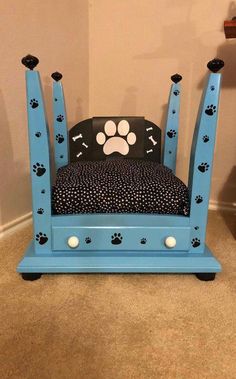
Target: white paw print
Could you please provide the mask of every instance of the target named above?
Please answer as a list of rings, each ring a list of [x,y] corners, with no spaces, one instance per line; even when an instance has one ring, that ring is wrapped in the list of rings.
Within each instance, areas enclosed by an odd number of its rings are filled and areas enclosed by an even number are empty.
[[[132,132],[129,132],[130,128],[129,123],[125,120],[120,121],[117,127],[114,121],[108,120],[105,124],[104,128],[104,132],[99,132],[96,137],[96,140],[99,145],[103,145],[103,151],[105,155],[109,155],[113,153],[113,152],[117,152],[123,155],[127,155],[129,152],[129,145],[134,145],[136,141],[136,134]],[[114,136],[118,130],[119,136]]]

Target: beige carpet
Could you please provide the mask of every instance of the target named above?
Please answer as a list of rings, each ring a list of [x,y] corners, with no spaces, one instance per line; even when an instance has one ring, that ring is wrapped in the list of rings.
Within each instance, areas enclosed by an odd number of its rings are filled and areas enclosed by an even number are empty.
[[[172,378],[189,379],[193,378],[222,379],[236,379],[236,311],[235,300],[236,278],[236,242],[232,234],[234,225],[233,216],[212,212],[209,219],[208,234],[208,243],[223,265],[223,272],[217,275],[216,280],[208,283],[199,281],[192,275],[46,275],[36,282],[26,282],[14,271],[31,236],[30,227],[20,231],[1,242],[0,269],[0,282],[1,288],[0,307],[0,378],[35,379],[53,378],[84,379],[125,379]]]

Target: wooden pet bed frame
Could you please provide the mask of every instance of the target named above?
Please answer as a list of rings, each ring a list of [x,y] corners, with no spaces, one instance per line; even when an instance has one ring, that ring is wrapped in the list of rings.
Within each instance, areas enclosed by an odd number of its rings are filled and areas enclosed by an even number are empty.
[[[188,186],[190,197],[190,216],[150,214],[90,214],[56,215],[52,213],[50,150],[49,132],[46,119],[39,72],[33,70],[40,61],[35,57],[28,55],[21,60],[26,67],[27,101],[32,190],[34,237],[17,269],[25,280],[36,280],[44,273],[195,273],[200,280],[213,280],[221,267],[205,243],[210,188],[217,120],[221,75],[218,71],[224,66],[223,60],[215,59],[207,64],[210,71],[200,104],[192,143]],[[73,127],[68,134],[63,91],[61,82],[62,74],[52,73],[53,83],[54,130],[54,153],[56,170],[78,159],[103,159],[101,148],[94,137],[93,119],[83,121]],[[161,130],[148,120],[144,121],[144,159],[151,159],[161,163],[175,172],[178,135],[180,95],[181,91],[180,84],[181,76],[177,74],[171,77],[173,83],[170,90],[167,120],[162,158],[161,157]],[[110,120],[115,121],[131,119],[124,117],[105,117],[105,121]]]

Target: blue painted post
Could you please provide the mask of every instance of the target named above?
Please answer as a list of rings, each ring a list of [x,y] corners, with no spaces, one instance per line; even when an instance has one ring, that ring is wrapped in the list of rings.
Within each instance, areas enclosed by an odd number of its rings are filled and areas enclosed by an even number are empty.
[[[30,153],[31,179],[32,185],[33,227],[34,225],[34,247],[35,253],[44,253],[48,252],[51,246],[51,185],[50,162],[50,156],[49,133],[46,120],[42,93],[39,72],[33,70],[39,62],[38,58],[28,55],[22,59],[22,63],[30,70],[26,70],[27,101],[28,123],[28,129]]]
[[[171,75],[171,79],[174,83],[171,87],[169,96],[167,118],[165,132],[164,146],[163,151],[163,164],[169,168],[175,173],[176,169],[176,161],[178,141],[179,118],[180,100],[180,90],[181,90],[179,82],[182,80],[182,75],[176,74],[172,76]]]
[[[54,124],[54,155],[55,159],[56,171],[59,168],[68,164],[68,134],[66,116],[65,104],[62,84],[60,81],[63,75],[58,72],[54,72],[51,76],[54,80],[53,85],[53,102]]]
[[[196,123],[192,144],[189,172],[189,185],[191,204],[190,216],[191,236],[191,252],[203,252],[204,248],[206,232],[208,210],[213,159],[217,122],[221,77],[221,74],[217,73],[224,65],[224,62],[218,59],[214,59],[208,63],[207,67],[213,72],[208,76],[208,81],[203,94],[200,105]]]

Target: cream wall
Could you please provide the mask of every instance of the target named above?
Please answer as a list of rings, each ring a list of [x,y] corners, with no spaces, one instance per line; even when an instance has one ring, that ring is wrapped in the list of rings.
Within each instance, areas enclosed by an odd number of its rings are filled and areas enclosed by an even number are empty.
[[[1,25],[0,66],[0,119],[1,127],[0,150],[1,154],[0,163],[0,185],[1,215],[0,225],[5,225],[15,219],[31,211],[31,195],[29,169],[27,129],[25,90],[24,74],[25,70],[20,61],[23,56],[30,53],[39,57],[40,63],[37,67],[40,71],[46,100],[49,122],[51,124],[52,116],[51,93],[51,73],[58,70],[64,74],[63,80],[67,102],[67,109],[69,125],[74,124],[78,119],[88,116],[88,31],[89,24],[87,0],[42,0],[0,0]]]
[[[164,128],[165,114],[171,75],[177,72],[183,75],[182,88],[181,125],[178,156],[177,175],[186,181],[187,175],[192,134],[203,83],[203,78],[206,73],[206,63],[217,55],[225,61],[224,79],[221,102],[218,133],[215,156],[211,196],[213,202],[236,202],[236,129],[236,40],[226,41],[223,32],[223,21],[236,15],[236,9],[234,3],[224,0],[141,0],[98,0],[92,0],[90,11],[90,97],[90,114],[97,115],[143,115]]]
[[[29,212],[31,208],[27,133],[26,122],[24,69],[20,62],[21,57],[29,52],[40,58],[40,68],[50,124],[52,119],[51,108],[51,82],[50,75],[54,70],[62,71],[67,106],[69,126],[73,125],[76,121],[89,115],[144,115],[164,128],[165,112],[170,82],[169,77],[177,71],[183,75],[183,91],[178,166],[177,174],[186,181],[190,144],[207,61],[217,56],[225,60],[224,78],[212,185],[211,200],[226,203],[236,202],[235,194],[236,178],[235,163],[236,85],[236,41],[225,41],[223,30],[223,20],[236,15],[235,7],[226,0],[179,0],[175,1],[165,0],[70,0],[46,1],[32,0],[6,1],[2,0],[0,4],[1,20],[1,63],[0,77],[1,147],[0,171],[1,179],[1,216],[0,224],[4,225]]]

